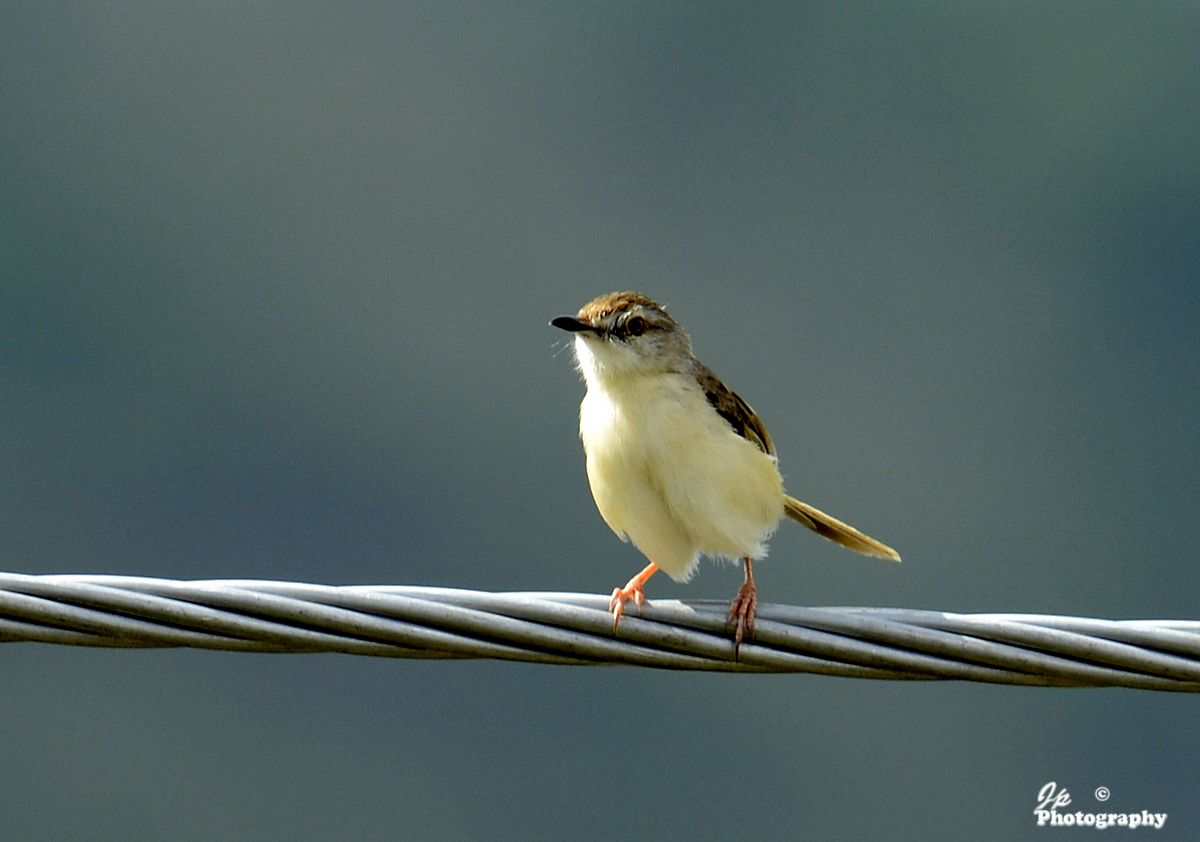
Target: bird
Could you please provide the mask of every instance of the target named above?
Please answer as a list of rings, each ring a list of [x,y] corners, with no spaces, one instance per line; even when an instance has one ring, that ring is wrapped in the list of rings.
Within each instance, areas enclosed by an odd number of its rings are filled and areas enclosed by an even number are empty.
[[[746,635],[753,637],[758,595],[751,564],[767,555],[766,543],[784,516],[845,547],[870,556],[900,561],[897,551],[786,493],[772,439],[753,408],[695,357],[688,333],[662,306],[640,292],[624,291],[603,294],[584,305],[575,315],[555,317],[549,324],[572,334],[576,363],[587,388],[580,407],[579,426],[591,492],[603,520],[624,541],[631,541],[650,563],[623,586],[613,589],[609,605],[614,634],[629,601],[642,610],[646,582],[660,569],[680,583],[692,578],[701,555],[743,563],[745,580],[730,606],[727,625],[732,627],[736,656]]]

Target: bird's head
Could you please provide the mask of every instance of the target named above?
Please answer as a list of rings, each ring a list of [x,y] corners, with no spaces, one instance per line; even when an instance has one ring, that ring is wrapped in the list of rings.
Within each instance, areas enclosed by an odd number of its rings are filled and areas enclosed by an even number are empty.
[[[686,371],[693,360],[691,342],[685,330],[658,304],[644,295],[634,292],[615,292],[598,297],[587,304],[574,316],[561,316],[550,321],[551,325],[575,334],[575,350],[580,367],[589,379],[593,376],[604,379],[631,375]]]

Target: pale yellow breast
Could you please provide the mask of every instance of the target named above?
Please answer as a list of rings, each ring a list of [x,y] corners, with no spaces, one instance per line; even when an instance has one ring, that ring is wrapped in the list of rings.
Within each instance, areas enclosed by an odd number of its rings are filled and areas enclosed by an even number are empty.
[[[700,389],[683,375],[663,374],[590,383],[581,409],[580,430],[587,456],[588,474],[594,498],[603,517],[615,532],[632,540],[646,556],[675,578],[685,578],[691,573],[699,553],[731,558],[764,556],[766,541],[783,514],[783,485],[774,459],[740,436],[711,408]]]

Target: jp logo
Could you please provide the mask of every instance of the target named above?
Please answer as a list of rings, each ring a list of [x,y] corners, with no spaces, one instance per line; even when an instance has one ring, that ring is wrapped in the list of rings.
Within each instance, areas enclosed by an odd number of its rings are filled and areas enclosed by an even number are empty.
[[[1058,790],[1055,782],[1051,781],[1046,784],[1038,791],[1038,804],[1033,811],[1036,813],[1049,810],[1053,811],[1072,803],[1070,795],[1066,788]]]

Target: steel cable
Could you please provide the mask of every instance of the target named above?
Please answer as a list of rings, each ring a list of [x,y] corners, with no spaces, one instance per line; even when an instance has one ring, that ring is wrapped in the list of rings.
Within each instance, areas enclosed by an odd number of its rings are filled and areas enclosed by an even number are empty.
[[[889,608],[814,608],[760,604],[754,635],[735,653],[723,602],[656,600],[626,614],[615,634],[606,596],[562,593],[498,593],[440,588],[396,586],[335,586],[275,581],[243,580],[190,581],[105,575],[29,575],[0,572],[0,642],[27,641],[105,647],[188,647],[249,652],[329,652],[407,658],[487,658],[570,665],[620,664],[660,668],[736,672],[803,672],[862,678],[922,680],[952,679],[1041,686],[1110,686],[1189,692],[1200,691],[1200,620],[1113,620],[1028,614],[968,614]]]

